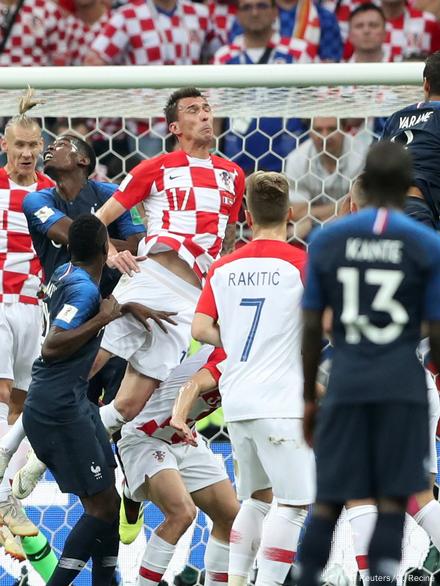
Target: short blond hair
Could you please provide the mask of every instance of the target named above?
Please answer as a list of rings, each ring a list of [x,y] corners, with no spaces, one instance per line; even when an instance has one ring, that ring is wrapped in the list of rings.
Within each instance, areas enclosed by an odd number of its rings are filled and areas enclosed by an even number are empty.
[[[29,87],[28,88],[19,101],[19,114],[11,118],[7,123],[5,127],[5,134],[9,127],[18,126],[28,128],[37,128],[41,130],[39,124],[36,119],[32,118],[27,115],[27,112],[37,105],[45,103],[44,101],[35,99],[34,96],[34,90]]]
[[[262,226],[278,224],[285,221],[289,207],[289,186],[287,178],[282,173],[258,171],[248,177],[246,184],[246,200],[248,208],[256,223]]]

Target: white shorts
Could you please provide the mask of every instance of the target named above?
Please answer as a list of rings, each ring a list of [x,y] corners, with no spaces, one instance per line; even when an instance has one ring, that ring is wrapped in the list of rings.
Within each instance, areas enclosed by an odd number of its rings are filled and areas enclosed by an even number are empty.
[[[141,271],[132,277],[123,274],[113,293],[119,303],[138,302],[152,309],[178,312],[173,318],[177,326],[165,323],[168,333],[164,333],[155,323],[150,320],[151,332],[147,331],[144,326],[129,315],[119,318],[106,326],[101,346],[104,349],[127,360],[136,371],[146,376],[164,381],[170,373],[183,359],[190,343],[191,335],[191,325],[196,305],[201,291],[183,280],[153,260],[147,259],[139,264]]]
[[[20,303],[14,303],[8,304],[0,303],[0,378],[13,380],[13,388],[27,391],[31,381],[31,372],[33,363],[40,353],[42,326],[42,311],[39,305]]]
[[[430,444],[429,471],[434,474],[437,474],[438,470],[437,451],[437,441],[436,437],[438,420],[440,415],[440,402],[438,392],[432,376],[427,370],[426,372],[426,379],[428,390],[429,420]]]
[[[313,452],[307,445],[303,437],[302,419],[283,418],[278,419],[260,419],[232,422],[227,423],[232,446],[236,483],[237,495],[240,500],[248,499],[255,491],[271,487],[274,495],[280,504],[297,505],[305,505],[313,503],[316,489],[315,470],[315,461]]]
[[[138,502],[148,499],[148,489],[145,480],[166,469],[172,469],[178,471],[189,493],[205,488],[228,478],[224,465],[207,446],[204,439],[197,434],[198,446],[194,447],[182,443],[176,444],[169,444],[159,439],[148,436],[142,432],[134,431],[122,436],[118,443],[118,451],[123,464],[125,475],[132,499]]]

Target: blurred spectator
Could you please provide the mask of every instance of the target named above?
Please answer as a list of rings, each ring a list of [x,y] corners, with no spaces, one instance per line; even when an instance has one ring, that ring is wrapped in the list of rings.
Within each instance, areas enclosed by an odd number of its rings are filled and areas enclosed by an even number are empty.
[[[386,19],[386,37],[384,47],[385,60],[390,61],[403,60],[415,54],[422,54],[426,55],[440,49],[440,26],[434,15],[428,12],[423,12],[407,4],[405,0],[378,0],[377,5],[381,7]],[[335,10],[339,23],[344,42],[348,40],[350,15],[355,8],[369,0],[325,0],[324,4],[327,8]],[[353,50],[351,43],[347,42],[344,49],[344,57],[349,59]]]
[[[235,0],[209,0],[207,4],[209,11],[209,17],[216,34],[218,46],[213,46],[214,53],[220,46],[227,44],[229,40],[229,32],[232,28],[237,12],[237,4]]]
[[[277,0],[278,18],[275,24],[275,30],[279,31],[281,37],[293,37],[305,40],[309,45],[308,51],[311,56],[316,57],[323,61],[339,61],[342,56],[342,40],[337,20],[334,14],[311,0]],[[243,32],[240,23],[236,20],[229,35],[232,40]]]
[[[349,40],[353,48],[353,53],[349,61],[360,63],[381,62],[386,60],[383,47],[386,36],[386,24],[385,17],[380,7],[370,3],[359,5],[351,14],[349,21]]]
[[[142,65],[184,65],[200,63],[203,57],[203,52],[214,39],[214,35],[209,18],[208,7],[188,0],[131,0],[113,12],[111,19],[92,44],[91,50],[86,58],[85,63],[89,65],[121,64]]]
[[[277,16],[277,10],[274,0],[238,0],[238,20],[244,32],[234,40],[232,44],[226,45],[217,51],[214,58],[215,64],[245,64],[309,62],[311,57],[307,54],[308,45],[306,41],[289,37],[284,39],[272,29]],[[280,171],[283,159],[296,145],[295,132],[302,130],[302,124],[297,120],[291,121],[278,118],[240,118],[225,122],[221,130],[225,132],[221,144],[221,149],[226,157],[235,161],[248,173],[253,172],[256,168]],[[217,134],[221,134],[217,125]],[[285,132],[289,130],[292,134]]]
[[[66,37],[71,65],[82,65],[91,45],[95,39],[108,22],[111,16],[111,12],[108,0],[74,0],[75,14],[70,14],[65,18],[66,26]]]
[[[367,151],[372,139],[371,133],[360,127],[355,135],[351,135],[344,132],[344,126],[338,127],[338,119],[331,117],[315,117],[311,124],[310,138],[304,142],[286,158],[285,172],[291,183],[291,200],[297,220],[309,214],[314,219],[322,222],[335,215],[336,211],[336,202],[345,196],[350,190],[352,182],[362,171]]]
[[[70,65],[66,55],[65,26],[62,14],[58,6],[50,0],[25,0],[21,2],[17,0],[1,0],[0,9],[0,66],[33,66]]]

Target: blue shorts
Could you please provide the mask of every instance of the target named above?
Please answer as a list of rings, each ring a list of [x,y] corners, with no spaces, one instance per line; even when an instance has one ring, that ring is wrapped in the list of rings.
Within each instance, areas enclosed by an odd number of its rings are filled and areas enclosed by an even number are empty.
[[[323,405],[319,412],[316,432],[315,451],[317,467],[317,502],[325,502],[342,504],[349,500],[369,498],[394,497],[406,497],[429,488],[429,422],[427,405],[406,402],[381,402],[377,403]]]
[[[99,415],[98,408],[90,402],[90,411],[69,422],[58,425],[44,423],[34,416],[31,409],[25,407],[23,414],[23,423],[26,434],[37,456],[48,468],[53,475],[62,493],[71,493],[80,497],[94,495],[111,487],[114,483],[114,470],[116,463],[108,437]]]

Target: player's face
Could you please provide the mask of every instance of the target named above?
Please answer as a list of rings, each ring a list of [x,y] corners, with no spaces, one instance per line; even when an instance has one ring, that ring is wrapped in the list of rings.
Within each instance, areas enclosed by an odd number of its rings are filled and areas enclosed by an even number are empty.
[[[351,22],[350,27],[349,39],[355,50],[370,51],[379,50],[385,41],[386,32],[384,20],[378,12],[374,10],[363,12],[354,16]]]
[[[49,172],[52,170],[69,170],[77,167],[78,150],[74,143],[67,137],[61,136],[48,146],[44,154],[44,168],[45,172]]]
[[[245,33],[260,33],[271,28],[275,20],[277,14],[277,10],[275,6],[273,6],[271,0],[239,0],[238,7],[238,19]]]
[[[313,119],[312,130],[310,136],[318,153],[325,152],[337,156],[341,154],[343,142],[343,134],[338,131],[338,122],[336,118],[328,117],[317,117]]]
[[[28,127],[23,127],[19,125],[13,125],[7,129],[5,136],[1,143],[2,149],[7,155],[7,164],[9,175],[28,176],[34,175],[38,158],[43,149],[43,142],[40,129],[36,126]]]
[[[213,137],[213,114],[210,106],[204,97],[197,97],[193,98],[184,98],[178,101],[178,117],[176,122],[170,125],[170,129],[175,135],[188,141],[192,141],[199,144],[211,144]]]

